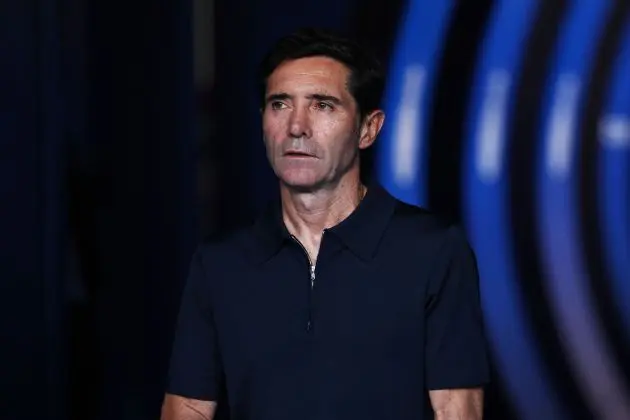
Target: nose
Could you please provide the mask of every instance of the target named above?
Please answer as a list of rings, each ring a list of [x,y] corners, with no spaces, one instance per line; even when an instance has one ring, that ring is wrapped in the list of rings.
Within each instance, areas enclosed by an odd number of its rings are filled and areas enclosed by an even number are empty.
[[[295,107],[291,112],[289,123],[289,135],[294,138],[298,138],[305,137],[309,138],[311,135],[311,123],[309,115],[308,110],[301,107]]]

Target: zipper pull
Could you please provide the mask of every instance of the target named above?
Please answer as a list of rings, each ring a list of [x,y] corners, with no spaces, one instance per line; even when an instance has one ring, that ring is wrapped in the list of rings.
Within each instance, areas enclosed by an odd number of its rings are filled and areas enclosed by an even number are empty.
[[[311,288],[313,288],[315,280],[315,265],[311,265],[310,268],[310,274],[311,284]]]

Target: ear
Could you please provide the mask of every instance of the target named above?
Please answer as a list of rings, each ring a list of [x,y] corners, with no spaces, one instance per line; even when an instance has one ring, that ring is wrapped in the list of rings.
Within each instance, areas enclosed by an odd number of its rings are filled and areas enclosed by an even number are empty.
[[[360,129],[359,149],[366,149],[370,147],[375,141],[384,123],[385,119],[385,114],[381,109],[373,111],[365,117]]]

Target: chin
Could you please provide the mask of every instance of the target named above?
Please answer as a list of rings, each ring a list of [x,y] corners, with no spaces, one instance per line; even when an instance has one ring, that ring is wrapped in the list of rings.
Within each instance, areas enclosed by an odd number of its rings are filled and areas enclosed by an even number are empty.
[[[281,179],[282,185],[288,189],[300,192],[307,192],[312,191],[318,188],[321,184],[316,182],[297,181],[293,180]]]
[[[323,180],[311,173],[307,173],[307,171],[287,171],[284,173],[280,174],[279,179],[284,186],[290,189],[298,191],[311,191],[317,188],[323,184]]]

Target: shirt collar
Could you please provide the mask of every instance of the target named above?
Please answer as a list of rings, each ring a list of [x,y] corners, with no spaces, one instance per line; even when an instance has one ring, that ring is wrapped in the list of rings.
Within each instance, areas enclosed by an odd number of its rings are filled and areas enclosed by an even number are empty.
[[[366,195],[357,208],[345,219],[337,225],[327,230],[326,234],[333,234],[352,252],[360,258],[367,261],[372,259],[375,255],[379,244],[394,211],[396,201],[379,183],[374,183],[368,189]],[[252,256],[261,264],[276,254],[291,236],[286,227],[282,218],[281,205],[279,200],[273,200],[253,225],[252,231],[254,243]]]

